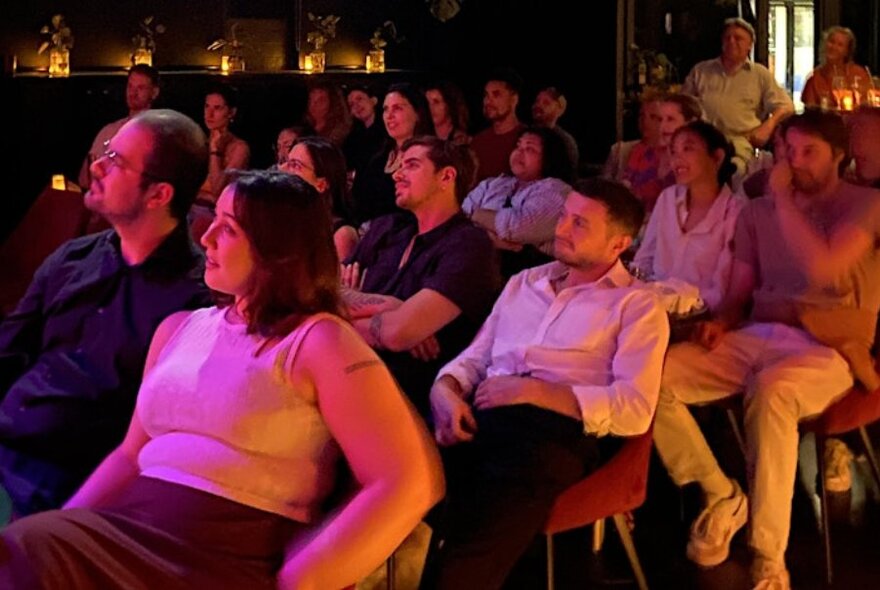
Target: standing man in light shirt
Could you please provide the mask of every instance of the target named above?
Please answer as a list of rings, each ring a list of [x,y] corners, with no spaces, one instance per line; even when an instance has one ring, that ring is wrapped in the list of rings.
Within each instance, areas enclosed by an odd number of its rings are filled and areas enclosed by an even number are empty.
[[[437,532],[443,544],[431,558],[425,582],[430,588],[497,589],[543,525],[557,496],[597,466],[599,457],[598,439],[607,435],[632,436],[648,430],[658,398],[661,370],[669,333],[667,317],[655,296],[638,285],[619,260],[643,222],[644,208],[628,189],[615,182],[593,178],[575,184],[556,228],[555,261],[513,276],[472,344],[441,370],[430,394],[437,441],[447,448],[448,503],[445,518]]]
[[[755,31],[751,24],[740,18],[725,19],[722,37],[722,52],[720,57],[696,64],[688,75],[682,88],[682,93],[695,96],[701,101],[706,119],[725,133],[733,144],[738,158],[737,166],[744,170],[746,164],[753,156],[755,148],[760,148],[768,143],[776,126],[784,116],[793,112],[793,103],[785,90],[778,85],[770,71],[762,65],[752,62],[749,58],[755,39]]]
[[[137,114],[151,108],[159,94],[159,72],[151,66],[144,64],[138,64],[131,68],[128,75],[126,90],[126,102],[129,112],[128,116],[110,123],[105,126],[100,130],[95,138],[83,163],[79,176],[79,185],[85,189],[90,188],[91,178],[90,165],[104,153],[107,144],[116,134],[122,126]]]

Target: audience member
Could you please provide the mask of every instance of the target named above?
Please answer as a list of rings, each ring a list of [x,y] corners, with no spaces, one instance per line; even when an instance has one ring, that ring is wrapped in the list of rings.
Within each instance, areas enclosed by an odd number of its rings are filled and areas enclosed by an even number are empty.
[[[699,289],[699,296],[710,310],[715,311],[728,290],[732,263],[732,243],[736,220],[746,200],[730,190],[729,182],[736,168],[732,162],[733,148],[723,134],[711,124],[701,121],[694,121],[682,127],[674,134],[671,149],[673,169],[677,183],[662,192],[648,223],[643,241],[632,263],[644,275],[660,281],[677,279]]]
[[[92,183],[84,198],[87,207],[105,218],[114,229],[73,240],[62,246],[43,263],[17,309],[0,324],[0,482],[12,499],[15,514],[24,515],[60,506],[104,457],[123,437],[134,403],[150,339],[162,319],[176,311],[196,308],[209,302],[202,280],[203,258],[191,240],[184,219],[207,170],[207,145],[205,135],[193,121],[172,110],[147,110],[126,123],[110,141],[104,153],[91,164]]]
[[[275,158],[275,162],[269,169],[269,171],[278,171],[287,162],[288,154],[298,138],[314,135],[314,131],[304,126],[292,126],[283,128],[279,133],[274,148]]]
[[[750,61],[749,56],[755,40],[754,27],[742,18],[732,18],[725,21],[722,37],[722,52],[719,58],[698,63],[688,75],[682,88],[683,93],[695,96],[700,100],[707,120],[724,132],[733,144],[738,158],[737,167],[744,171],[746,163],[753,157],[754,149],[763,147],[770,140],[773,130],[783,116],[793,111],[793,104],[785,90],[778,85],[770,71],[762,65]]]
[[[555,228],[574,175],[562,137],[549,127],[527,127],[520,133],[516,147],[509,157],[511,173],[483,180],[465,198],[461,208],[475,223],[487,231],[500,252],[502,276],[509,277],[525,268],[552,261]]]
[[[460,89],[454,83],[447,81],[440,81],[426,87],[426,98],[428,102],[436,135],[441,139],[449,140],[458,145],[470,144],[471,138],[468,134],[469,120],[469,115],[466,102]]]
[[[871,388],[880,384],[868,353],[880,304],[878,240],[879,193],[843,182],[839,177],[847,158],[847,132],[838,115],[814,111],[790,117],[783,125],[788,155],[775,166],[770,183],[770,196],[749,201],[740,214],[734,241],[734,261],[729,289],[714,318],[699,327],[696,343],[684,343],[670,348],[666,360],[654,433],[657,450],[676,484],[698,483],[704,492],[704,510],[692,526],[687,557],[708,568],[726,560],[732,536],[751,518],[747,540],[754,554],[751,574],[757,588],[790,588],[784,556],[788,539],[798,454],[798,420],[819,414],[853,385],[853,372]],[[742,394],[744,404],[749,502],[738,484],[723,474],[686,406]],[[748,302],[752,302],[750,320],[743,324]]]
[[[603,171],[603,177],[620,182],[629,188],[644,204],[648,213],[652,210],[657,198],[662,190],[675,182],[667,168],[661,173],[660,169],[667,149],[659,146],[661,118],[659,110],[661,95],[657,93],[646,93],[641,99],[638,123],[641,139],[613,144]]]
[[[157,587],[182,590],[192,588],[339,588],[356,582],[384,559],[442,495],[443,484],[439,461],[428,435],[381,362],[338,314],[338,269],[331,243],[329,214],[320,197],[306,182],[285,174],[254,171],[238,178],[221,193],[215,221],[202,239],[209,258],[204,280],[228,301],[217,307],[171,315],[160,325],[152,342],[135,412],[125,439],[104,461],[63,509],[23,519],[2,531],[0,549],[6,558],[0,568],[0,587],[58,587],[73,589]],[[322,520],[323,503],[334,486],[339,459],[344,459],[358,486],[348,500]]]
[[[468,149],[433,137],[418,137],[408,141],[401,146],[402,166],[394,174],[397,204],[403,211],[375,219],[343,269],[343,285],[349,287],[345,297],[355,327],[388,365],[392,373],[423,416],[429,417],[428,392],[438,369],[466,346],[488,313],[499,283],[492,245],[486,233],[472,224],[460,210],[461,201],[473,183],[474,161]]]
[[[639,287],[618,259],[642,224],[643,206],[623,185],[599,178],[575,183],[555,232],[555,262],[522,272],[510,280],[472,344],[441,370],[431,392],[435,436],[440,445],[451,446],[444,458],[448,484],[447,507],[437,532],[441,542],[435,556],[429,556],[425,587],[460,590],[500,588],[512,566],[541,530],[558,495],[600,464],[600,439],[609,435],[628,436],[644,433],[650,427],[658,395],[662,364],[669,334],[666,315],[653,293]]]
[[[115,136],[119,129],[135,115],[150,108],[158,97],[160,91],[158,70],[146,64],[139,64],[131,67],[128,74],[126,89],[126,103],[128,110],[128,116],[110,123],[103,127],[95,137],[83,163],[79,175],[79,185],[87,191],[91,183],[90,167],[92,162],[98,159],[104,152],[107,142]]]
[[[360,222],[368,221],[380,216],[396,211],[394,181],[392,176],[402,165],[402,146],[405,141],[415,136],[431,134],[433,128],[427,102],[423,93],[410,83],[399,83],[391,86],[385,97],[383,107],[383,121],[388,137],[382,149],[372,156],[364,168],[357,171],[352,189],[356,219]]]
[[[698,100],[691,95],[677,93],[659,95],[657,109],[659,120],[659,133],[658,144],[663,150],[664,155],[668,157],[673,135],[683,126],[694,121],[702,120],[703,116],[702,108]],[[671,171],[667,164],[666,170]]]
[[[230,127],[236,117],[238,105],[238,92],[234,87],[218,83],[207,92],[204,107],[204,121],[209,133],[209,163],[207,176],[199,192],[198,201],[209,207],[213,205],[228,182],[227,170],[248,168],[250,156],[250,149],[247,143],[232,133]]]
[[[388,140],[388,136],[381,118],[377,116],[379,101],[381,97],[372,86],[365,85],[352,87],[348,90],[347,102],[354,120],[351,132],[346,139],[343,149],[348,169],[355,172],[363,168],[376,153],[380,151]]]
[[[802,102],[809,107],[833,107],[841,110],[844,106],[839,104],[834,92],[835,78],[841,78],[840,82],[848,89],[854,90],[858,89],[863,93],[873,86],[870,75],[864,66],[857,65],[853,62],[856,46],[856,38],[851,29],[839,26],[832,26],[823,33],[823,63],[812,71],[806,82],[801,97]]]
[[[785,140],[782,131],[784,125],[778,125],[774,130],[770,147],[769,160],[766,155],[753,159],[748,169],[752,169],[740,182],[742,192],[749,198],[755,198],[767,195],[770,178],[774,164],[786,158]],[[736,178],[742,178],[738,175],[733,178],[736,184]]]
[[[509,172],[509,156],[515,147],[518,136],[523,127],[518,118],[516,111],[523,83],[521,77],[511,69],[498,69],[490,76],[484,88],[483,101],[483,115],[491,125],[474,136],[471,146],[475,153],[478,162],[477,181]]]
[[[694,97],[683,94],[656,94],[654,100],[658,121],[657,140],[653,150],[633,150],[634,159],[625,168],[623,178],[625,184],[630,185],[635,195],[642,200],[649,215],[653,210],[661,192],[675,183],[675,176],[672,170],[670,149],[673,135],[678,129],[689,122],[699,120],[702,116],[702,110],[699,103]]]
[[[351,225],[351,210],[350,195],[347,184],[345,159],[340,149],[325,138],[317,137],[304,137],[295,142],[286,161],[280,168],[284,171],[298,176],[315,188],[323,198],[331,216],[334,243],[339,260],[343,260],[352,254],[358,240],[357,230]]]
[[[854,180],[859,184],[876,188],[880,188],[880,139],[880,108],[863,106],[855,114],[851,120],[851,149],[854,165]]]
[[[330,81],[321,80],[313,82],[309,85],[307,109],[304,120],[319,136],[327,138],[335,145],[341,148],[351,130],[352,124],[352,118],[345,98],[340,87]]]
[[[549,86],[539,91],[532,106],[531,112],[534,124],[551,128],[561,136],[564,141],[573,170],[577,170],[579,162],[579,152],[576,140],[571,134],[558,125],[558,121],[564,114],[567,108],[567,99],[557,87]]]

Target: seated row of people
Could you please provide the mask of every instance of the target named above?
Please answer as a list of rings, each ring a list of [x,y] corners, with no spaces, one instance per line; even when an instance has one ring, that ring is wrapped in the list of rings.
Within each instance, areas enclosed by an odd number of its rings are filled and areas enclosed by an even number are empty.
[[[834,114],[810,113],[791,118],[782,128],[787,152],[770,177],[770,196],[744,204],[725,193],[724,182],[731,172],[731,150],[718,131],[703,122],[687,125],[673,135],[673,168],[682,185],[670,191],[655,215],[674,205],[666,223],[654,222],[658,244],[667,227],[683,244],[715,221],[708,245],[731,257],[730,275],[711,320],[697,329],[699,343],[672,346],[660,381],[669,328],[660,301],[631,277],[619,262],[642,223],[643,205],[618,184],[596,181],[575,183],[553,232],[554,262],[520,273],[509,283],[474,342],[456,358],[488,312],[497,284],[490,237],[464,220],[459,205],[473,172],[465,151],[435,138],[413,139],[400,145],[401,168],[394,174],[396,203],[412,213],[377,218],[343,271],[344,293],[356,329],[382,356],[444,445],[472,440],[467,459],[448,459],[450,517],[437,529],[444,542],[431,561],[429,580],[440,588],[463,583],[497,586],[542,523],[556,495],[595,465],[598,451],[591,436],[638,434],[648,427],[660,394],[655,435],[661,455],[677,483],[700,482],[706,493],[706,510],[692,529],[688,555],[707,566],[724,560],[731,535],[746,521],[746,498],[714,465],[685,405],[744,391],[753,501],[751,544],[756,551],[755,582],[787,587],[788,579],[783,559],[795,465],[798,419],[821,411],[850,387],[853,370],[863,382],[872,379],[864,364],[869,351],[848,345],[842,354],[823,344],[845,340],[863,343],[874,334],[839,334],[840,317],[876,315],[878,305],[872,277],[876,276],[877,193],[839,181],[848,148],[846,127]],[[175,192],[168,182],[153,182],[137,193],[133,179],[148,173],[150,142],[130,135],[149,134],[148,118],[137,117],[92,168],[98,179],[87,202],[98,204],[106,185],[149,208],[160,208]],[[206,238],[210,275],[234,270],[235,284],[250,282],[246,255],[223,249],[251,222],[229,195]],[[126,217],[109,206],[125,256]],[[529,463],[549,440],[563,455]],[[517,494],[520,486],[542,498],[527,512]],[[752,322],[741,329],[744,304],[753,297]],[[484,469],[509,463],[515,471]],[[732,207],[743,207],[734,226]],[[323,204],[328,234],[332,223]],[[486,490],[477,503],[474,490]],[[238,313],[248,323],[248,310]]]
[[[398,203],[414,212],[415,223],[396,232],[392,217],[377,219],[360,248],[371,240],[388,245],[385,255],[370,261],[364,280],[353,281],[369,289],[371,279],[406,282],[401,270],[422,268],[429,278],[408,300],[370,297],[360,303],[382,310],[353,320],[354,331],[335,318],[338,279],[331,239],[329,209],[316,190],[291,175],[246,175],[225,188],[217,205],[217,217],[202,239],[207,254],[206,281],[211,288],[229,296],[229,304],[171,316],[158,327],[146,364],[146,374],[127,437],[61,511],[15,522],[0,538],[7,556],[0,573],[12,586],[36,579],[49,584],[63,560],[67,587],[124,585],[133,579],[161,580],[170,587],[201,583],[215,587],[268,586],[277,582],[331,587],[353,582],[388,553],[442,493],[442,470],[382,364],[353,336],[358,330],[378,349],[414,349],[414,354],[435,355],[438,347],[450,360],[468,341],[430,340],[400,330],[402,318],[430,298],[423,312],[446,319],[466,314],[472,337],[497,291],[491,243],[484,231],[469,224],[458,208],[474,168],[466,150],[432,137],[405,143],[402,167],[395,175]],[[653,302],[650,292],[631,289],[632,280],[616,260],[641,222],[641,206],[621,186],[600,184],[569,196],[557,240],[567,262],[559,265],[558,289],[593,291],[592,283],[613,266],[613,276],[602,290],[623,286],[621,308]],[[176,181],[151,181],[140,189],[156,131],[182,125],[194,138],[200,134],[193,123],[166,111],[152,111],[133,120],[111,141],[110,151],[93,163],[93,204],[105,186],[143,206],[141,215],[169,215],[165,200],[175,195]],[[286,543],[316,518],[332,482],[337,448],[343,451],[358,486],[354,497],[307,539],[284,552]],[[653,409],[637,402],[644,384],[655,399],[664,344],[665,316],[658,306],[652,312],[658,325],[652,377],[633,386],[640,416],[627,421],[629,428],[645,430]],[[536,357],[535,376],[523,381],[534,387],[541,369],[558,370],[563,381],[574,383],[582,376],[571,363]],[[42,401],[39,416],[50,406],[61,414],[80,394],[73,390],[65,397]],[[608,335],[597,335],[614,358],[619,322],[601,322]],[[229,539],[217,531],[219,514],[232,515],[241,529]],[[184,160],[193,179],[206,167],[207,149]],[[566,438],[576,445],[582,430],[576,419],[564,418]],[[109,215],[123,238],[120,248],[125,253],[131,237],[121,216]],[[456,261],[447,250],[468,235],[471,244]],[[596,390],[606,388],[609,372],[598,371],[589,378]],[[545,431],[556,432],[555,420],[537,413]],[[437,583],[451,578],[443,556]],[[641,308],[629,311],[632,322],[643,322]],[[167,579],[168,563],[184,575]],[[642,338],[632,334],[632,345],[644,349]],[[53,315],[54,309],[41,307],[34,315]],[[363,547],[364,535],[383,539]],[[585,400],[593,396],[587,387],[578,393]],[[286,464],[304,477],[292,479]],[[155,544],[156,534],[174,542]],[[534,419],[526,412],[517,425]],[[349,308],[358,313],[356,298]]]

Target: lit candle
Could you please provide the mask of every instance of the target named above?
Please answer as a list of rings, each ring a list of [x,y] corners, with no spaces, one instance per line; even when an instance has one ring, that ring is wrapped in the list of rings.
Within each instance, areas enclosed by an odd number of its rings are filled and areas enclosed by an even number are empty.
[[[310,54],[306,54],[304,58],[304,70],[308,72],[312,72],[314,68],[312,56]]]
[[[842,96],[842,109],[845,111],[852,111],[853,107],[854,101],[852,93],[847,94]]]
[[[371,57],[369,53],[366,56],[365,66],[367,72],[372,72],[372,70]]]
[[[221,55],[221,72],[228,75],[229,71],[229,56],[225,55]]]

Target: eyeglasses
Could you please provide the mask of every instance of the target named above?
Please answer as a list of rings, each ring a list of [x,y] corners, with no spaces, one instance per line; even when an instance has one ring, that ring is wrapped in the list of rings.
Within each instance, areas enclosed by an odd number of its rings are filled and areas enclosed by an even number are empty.
[[[281,165],[281,168],[290,172],[295,173],[299,173],[305,171],[315,172],[313,166],[309,166],[300,160],[295,158],[288,158],[285,163]]]
[[[108,160],[111,166],[115,166],[123,170],[127,169],[146,177],[161,182],[167,181],[161,177],[146,171],[137,169],[132,166],[125,163],[124,157],[115,150],[110,150],[110,140],[106,140],[103,144],[104,150],[100,158],[104,158]]]

